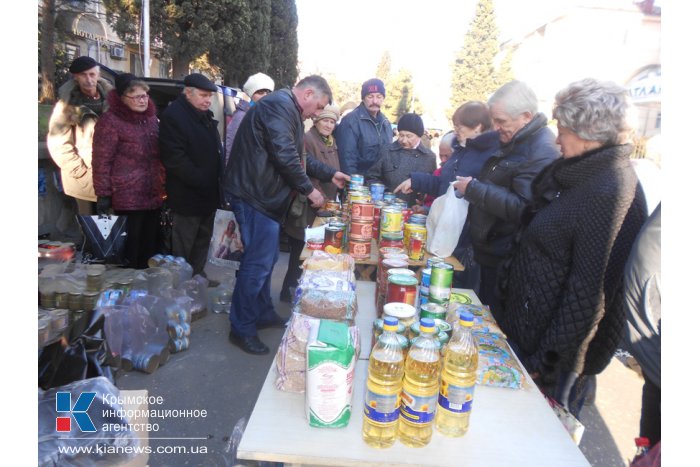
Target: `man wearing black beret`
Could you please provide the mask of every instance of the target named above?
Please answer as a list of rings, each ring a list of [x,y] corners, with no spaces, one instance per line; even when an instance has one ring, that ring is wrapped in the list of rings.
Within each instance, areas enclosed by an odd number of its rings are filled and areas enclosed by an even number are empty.
[[[76,199],[79,215],[94,215],[96,198],[92,178],[92,143],[94,127],[99,117],[108,107],[106,97],[112,87],[108,81],[100,77],[100,64],[90,57],[82,56],[75,59],[68,68],[73,77],[60,87],[58,93],[59,99],[52,112],[48,127],[47,144],[50,155],[61,171],[61,180],[64,193]]]
[[[162,161],[166,169],[166,182],[167,204],[173,214],[172,236],[171,241],[173,255],[184,257],[193,268],[194,274],[203,274],[216,211],[219,205],[219,175],[221,155],[221,140],[217,128],[218,124],[209,108],[219,88],[205,76],[197,72],[184,77],[184,92],[163,111],[160,122],[159,141]]]

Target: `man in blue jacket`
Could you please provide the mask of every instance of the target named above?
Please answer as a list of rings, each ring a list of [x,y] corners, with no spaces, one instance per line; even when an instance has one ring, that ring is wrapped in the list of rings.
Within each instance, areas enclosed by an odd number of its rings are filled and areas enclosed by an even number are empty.
[[[305,169],[302,164],[304,127],[303,120],[317,116],[332,99],[332,93],[326,79],[313,75],[301,80],[294,88],[275,91],[259,101],[246,114],[234,138],[231,154],[224,176],[224,194],[239,223],[244,249],[233,294],[229,318],[231,329],[229,340],[245,352],[257,355],[268,354],[270,349],[258,338],[257,329],[272,327],[284,327],[285,321],[276,313],[272,302],[270,286],[273,268],[278,258],[280,225],[285,221],[294,196],[306,196],[310,205],[318,209],[325,203],[324,197],[311,183],[307,174],[322,181],[332,181],[340,188],[351,178],[307,154]]]
[[[539,112],[536,95],[529,86],[519,81],[510,81],[497,90],[488,101],[489,108],[494,128],[499,133],[500,149],[486,161],[481,170],[478,178],[458,176],[455,187],[469,203],[470,233],[474,248],[474,258],[481,267],[481,283],[478,295],[482,302],[498,309],[497,294],[498,268],[511,252],[516,233],[520,225],[522,211],[532,199],[531,184],[537,174],[560,155],[553,132],[548,128],[546,115]]]
[[[347,174],[358,174],[365,175],[369,169],[378,159],[382,149],[390,145],[393,138],[393,132],[389,120],[380,112],[386,94],[384,84],[381,80],[374,78],[363,83],[361,91],[362,103],[342,119],[335,131],[335,135],[338,148],[341,170]]]

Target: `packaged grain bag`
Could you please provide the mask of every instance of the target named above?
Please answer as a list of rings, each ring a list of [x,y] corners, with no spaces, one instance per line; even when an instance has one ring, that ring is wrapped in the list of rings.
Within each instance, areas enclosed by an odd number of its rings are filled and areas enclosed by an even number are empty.
[[[306,415],[310,425],[314,427],[329,427],[336,428],[348,426],[351,414],[352,390],[356,357],[350,330],[346,323],[327,320],[321,320],[317,337],[314,341],[310,340],[307,349],[306,407]]]

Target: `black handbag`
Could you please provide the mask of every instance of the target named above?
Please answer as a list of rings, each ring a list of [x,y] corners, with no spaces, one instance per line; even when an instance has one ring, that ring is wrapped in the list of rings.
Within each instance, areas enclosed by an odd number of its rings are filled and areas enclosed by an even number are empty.
[[[104,333],[104,326],[105,316],[98,310],[94,310],[91,316],[73,323],[66,337],[41,349],[39,354],[38,367],[38,386],[45,390],[50,388],[62,386],[77,381],[99,376],[104,376],[114,384],[114,380],[110,365],[113,360]]]
[[[123,264],[126,243],[127,231],[127,220],[126,216],[100,216],[78,215],[77,218],[85,239],[85,243],[83,247],[83,263],[91,263]]]

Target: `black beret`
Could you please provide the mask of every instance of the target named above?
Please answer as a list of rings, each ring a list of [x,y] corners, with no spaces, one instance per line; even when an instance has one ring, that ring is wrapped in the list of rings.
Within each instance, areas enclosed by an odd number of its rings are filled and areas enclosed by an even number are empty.
[[[75,59],[70,65],[69,70],[72,73],[80,73],[84,71],[96,67],[94,66],[99,66],[99,63],[92,58],[87,56],[82,56]]]
[[[218,87],[214,83],[205,76],[199,73],[192,73],[184,78],[184,82],[185,86],[192,87],[207,91],[218,92]]]
[[[131,82],[137,77],[130,73],[123,73],[116,76],[115,81],[115,85],[118,95],[123,95],[126,90]]]

